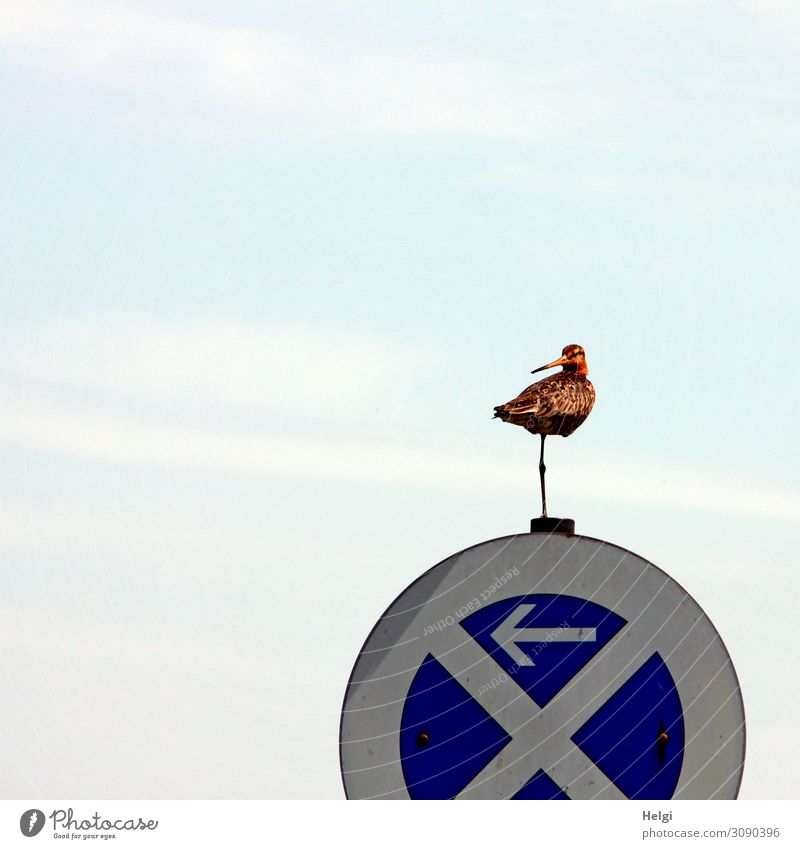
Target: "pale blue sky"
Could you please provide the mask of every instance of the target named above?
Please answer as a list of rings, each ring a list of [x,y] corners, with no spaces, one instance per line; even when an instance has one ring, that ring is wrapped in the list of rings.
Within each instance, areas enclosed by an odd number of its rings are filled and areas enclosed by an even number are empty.
[[[551,511],[576,517],[579,531],[616,542],[656,562],[690,590],[722,632],[742,681],[749,725],[744,797],[797,797],[800,672],[796,637],[800,488],[797,482],[800,129],[800,10],[791,2],[584,2],[66,3],[5,0],[0,17],[3,182],[0,232],[2,525],[0,738],[7,752],[0,790],[8,798],[341,796],[337,751],[338,714],[350,667],[373,622],[402,588],[432,564],[467,545],[525,528],[537,505],[536,441],[490,418],[492,405],[508,400],[569,341],[584,345],[599,399],[591,420],[571,438],[547,444]]]

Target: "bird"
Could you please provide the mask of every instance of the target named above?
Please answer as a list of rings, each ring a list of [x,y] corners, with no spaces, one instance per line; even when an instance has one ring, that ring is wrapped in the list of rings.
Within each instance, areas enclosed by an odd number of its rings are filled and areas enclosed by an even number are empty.
[[[530,385],[511,401],[494,407],[494,418],[523,427],[531,433],[541,435],[541,446],[539,467],[542,503],[542,519],[547,517],[545,482],[544,445],[546,436],[551,435],[569,436],[585,421],[592,409],[595,401],[595,390],[588,378],[588,368],[584,349],[578,344],[569,344],[563,348],[561,357],[552,362],[533,370],[532,374],[562,365],[562,370]]]

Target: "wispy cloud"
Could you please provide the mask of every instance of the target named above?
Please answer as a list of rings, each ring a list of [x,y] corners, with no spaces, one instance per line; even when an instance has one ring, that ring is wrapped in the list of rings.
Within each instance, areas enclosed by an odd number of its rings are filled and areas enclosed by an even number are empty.
[[[0,411],[0,442],[34,452],[120,464],[204,469],[237,474],[441,490],[506,492],[530,487],[530,468],[519,465],[519,452],[491,443],[459,448],[435,420],[416,435],[405,433],[402,423],[386,435],[354,427],[331,428],[327,425],[335,416],[356,425],[366,399],[386,395],[380,389],[398,378],[410,393],[437,356],[433,352],[379,336],[208,319],[180,329],[132,318],[105,329],[101,321],[64,323],[57,333],[52,325],[28,336],[26,354],[13,359],[14,339],[6,340],[4,358],[8,380]],[[758,499],[742,499],[741,494],[760,484],[751,480],[734,480],[729,473],[615,457],[591,452],[577,442],[571,445],[572,462],[558,473],[560,484],[590,499],[699,509],[734,515],[762,515],[793,520],[800,518],[800,492],[765,483]],[[233,404],[262,404],[271,413],[246,429],[224,429],[226,415],[187,424],[181,414],[187,405],[224,410]],[[69,398],[52,392],[53,385],[100,392],[98,397]],[[304,414],[317,424],[307,430],[283,427],[287,404],[292,422]],[[134,396],[140,404],[132,408],[112,403],[121,396]],[[265,375],[263,391],[252,384],[256,375]],[[167,399],[177,403],[171,408],[152,403]]]
[[[726,3],[688,4],[667,0],[647,4],[600,2],[591,23],[583,9],[519,11],[518,30],[505,51],[497,50],[496,33],[487,31],[480,50],[465,47],[451,31],[434,26],[412,29],[403,22],[401,12],[383,28],[363,27],[349,19],[341,26],[310,25],[301,15],[260,15],[269,23],[213,23],[187,6],[182,10],[139,6],[131,2],[8,0],[0,11],[0,44],[13,64],[53,83],[58,90],[75,86],[92,105],[93,119],[107,124],[109,137],[126,134],[140,141],[157,133],[228,144],[341,136],[454,136],[519,143],[562,142],[595,150],[598,143],[631,150],[669,137],[669,150],[685,146],[700,126],[713,127],[709,113],[719,117],[727,130],[716,142],[738,135],[753,139],[796,137],[798,130],[791,104],[796,97],[785,65],[772,54],[795,43],[800,21],[792,4],[741,2],[734,16]],[[718,66],[702,60],[710,39],[724,58]],[[755,73],[742,73],[741,50],[748,50]],[[675,39],[673,27],[683,28],[690,19],[694,36]],[[583,45],[580,51],[566,52],[558,46],[570,41]],[[777,67],[783,68],[779,84],[771,79]]]
[[[13,1],[3,5],[0,41],[19,64],[46,74],[69,77],[110,93],[134,92],[149,103],[149,109],[179,108],[200,132],[225,134],[226,124],[241,130],[243,124],[271,136],[361,133],[421,134],[452,133],[491,138],[542,139],[585,124],[608,110],[601,97],[586,98],[568,77],[562,79],[486,56],[465,56],[443,44],[376,47],[362,36],[224,26],[120,4],[81,1],[69,4]]]
[[[259,322],[238,318],[196,318],[174,323],[154,317],[91,314],[81,318],[43,321],[28,331],[7,330],[0,345],[0,371],[30,392],[57,387],[118,402],[134,402],[141,406],[186,405],[196,410],[231,408],[290,411],[295,420],[311,416],[327,420],[356,418],[363,404],[378,397],[386,415],[396,415],[411,384],[426,371],[450,361],[446,346],[418,340],[413,343],[389,335],[304,323]]]
[[[763,179],[756,185],[741,179],[702,170],[699,162],[695,173],[683,166],[668,174],[664,165],[660,171],[630,167],[626,170],[589,166],[582,167],[542,168],[517,159],[480,170],[473,178],[478,182],[509,189],[549,194],[572,198],[600,198],[625,205],[658,204],[676,210],[676,214],[700,218],[726,211],[735,210],[737,215],[762,211],[768,207],[780,207],[795,210],[798,204],[798,194],[793,177],[780,173]]]
[[[262,435],[231,434],[165,424],[157,425],[46,404],[24,404],[6,396],[0,416],[0,441],[32,451],[124,464],[148,464],[166,467],[189,467],[241,474],[374,483],[392,486],[506,492],[530,487],[531,470],[518,463],[519,452],[472,446],[468,455],[423,447],[399,447],[391,443]],[[800,493],[786,489],[766,488],[757,499],[742,499],[741,492],[751,490],[754,482],[692,469],[615,463],[614,458],[598,457],[576,447],[570,468],[559,471],[559,483],[589,499],[627,503],[647,503],[741,515],[762,515],[777,519],[800,519]]]

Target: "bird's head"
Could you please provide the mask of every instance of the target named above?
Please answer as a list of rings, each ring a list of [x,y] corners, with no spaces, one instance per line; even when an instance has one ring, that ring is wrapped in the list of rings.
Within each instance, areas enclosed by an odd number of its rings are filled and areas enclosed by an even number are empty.
[[[559,359],[536,369],[530,373],[534,373],[558,366],[562,366],[565,371],[574,371],[581,375],[588,375],[588,369],[584,350],[580,345],[574,344],[569,344],[563,348],[562,355]]]

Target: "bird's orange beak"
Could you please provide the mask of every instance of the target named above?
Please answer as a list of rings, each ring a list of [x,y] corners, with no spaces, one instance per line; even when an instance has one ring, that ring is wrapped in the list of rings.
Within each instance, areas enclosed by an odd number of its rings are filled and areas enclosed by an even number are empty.
[[[560,358],[546,365],[540,367],[531,371],[531,375],[532,374],[555,367],[564,365],[568,362],[568,358],[565,356],[561,356]]]

